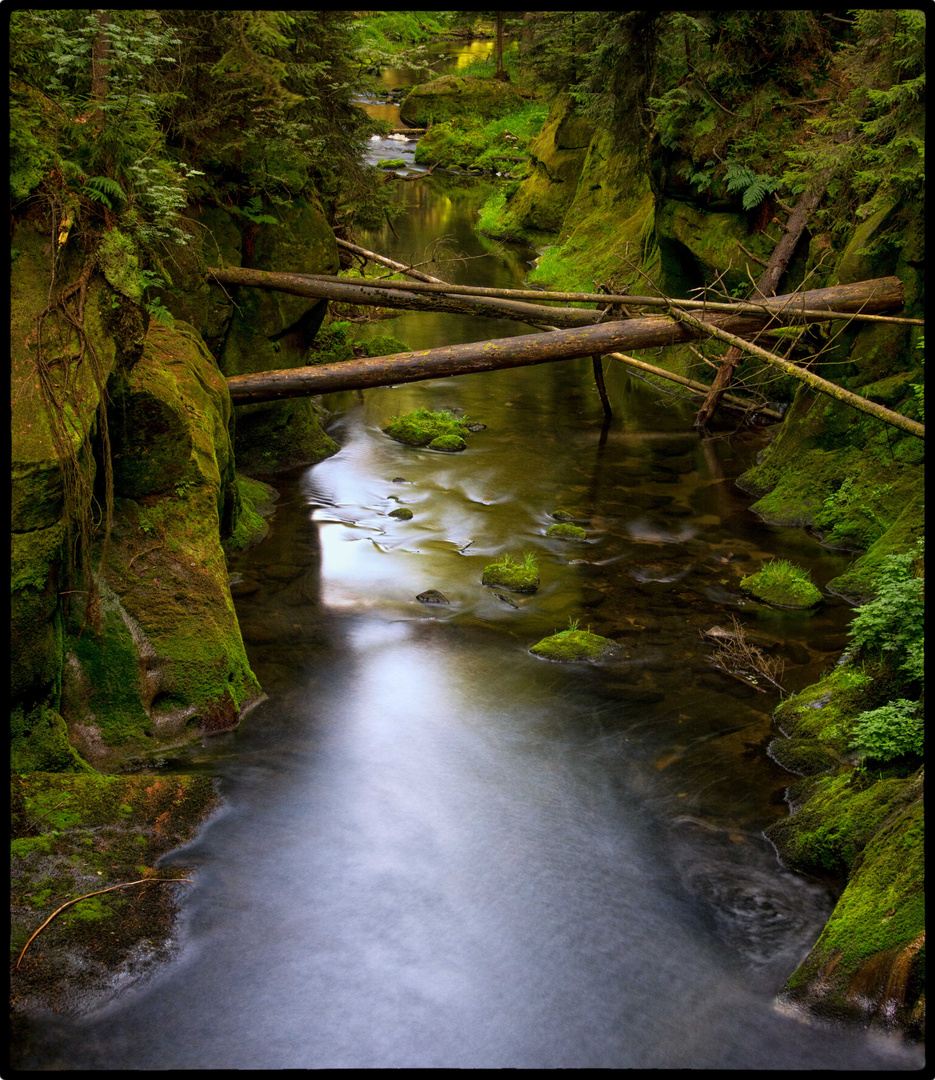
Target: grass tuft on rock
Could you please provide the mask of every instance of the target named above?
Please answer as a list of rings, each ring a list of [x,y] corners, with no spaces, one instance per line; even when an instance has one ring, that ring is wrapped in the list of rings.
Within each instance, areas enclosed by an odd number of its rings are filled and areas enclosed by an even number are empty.
[[[539,587],[539,574],[536,556],[531,552],[527,552],[520,560],[508,554],[498,561],[485,567],[482,578],[482,585],[500,588],[519,593],[534,593]]]
[[[785,560],[771,560],[756,573],[740,580],[740,588],[744,594],[771,606],[798,609],[812,608],[821,602],[823,596],[811,580],[810,574],[807,570]]]
[[[541,640],[530,648],[530,653],[545,659],[562,662],[585,661],[598,661],[619,648],[614,640],[578,628],[578,620],[572,618],[569,622],[569,629],[558,632]]]

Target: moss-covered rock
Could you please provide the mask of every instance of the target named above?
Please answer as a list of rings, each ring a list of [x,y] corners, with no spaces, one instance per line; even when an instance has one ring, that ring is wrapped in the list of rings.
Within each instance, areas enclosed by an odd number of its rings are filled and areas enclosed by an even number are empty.
[[[740,583],[741,591],[746,595],[775,607],[798,609],[812,608],[821,602],[822,598],[820,591],[814,586],[807,571],[783,560],[773,560],[757,572],[742,579]]]
[[[789,772],[802,776],[812,776],[833,771],[841,764],[841,758],[831,750],[827,744],[819,740],[778,738],[771,741],[767,749],[770,756]]]
[[[499,80],[447,75],[414,87],[400,108],[400,121],[410,127],[420,127],[461,117],[478,116],[488,119],[501,116],[516,108],[523,98],[511,84]]]
[[[226,382],[197,332],[180,321],[171,329],[152,325],[142,359],[121,384],[113,406],[144,392],[172,414],[176,424],[161,432],[152,426],[129,460],[171,461],[170,484],[160,481],[157,470],[139,471],[144,478],[116,501],[112,536],[104,558],[98,628],[83,628],[80,619],[68,627],[60,704],[73,744],[96,767],[106,768],[200,738],[205,733],[235,727],[243,710],[258,699],[261,691],[247,661],[229,589],[227,567],[221,544],[222,521],[232,521],[231,501],[236,490],[230,434],[231,406]],[[185,463],[178,461],[179,446],[189,449]],[[165,452],[161,441],[171,441],[175,449]]]
[[[446,411],[432,411],[420,408],[402,416],[393,418],[383,431],[392,438],[407,445],[418,447],[430,447],[434,449],[453,451],[463,450],[466,446],[465,437],[469,431],[465,420],[456,417]]]
[[[583,528],[569,522],[560,522],[548,527],[545,534],[547,537],[581,542],[587,541],[588,536],[587,531]]]
[[[146,878],[179,878],[188,876],[181,867],[154,871],[159,857],[188,840],[217,800],[209,777],[161,775],[107,777],[73,770],[65,774],[20,771],[11,775],[11,946],[16,960],[35,929],[68,899]],[[116,973],[141,975],[148,963],[167,956],[173,916],[177,908],[177,887],[162,885],[118,889],[80,901],[62,912],[34,940],[12,973],[12,1007],[15,1015],[22,1008],[61,1009],[73,1003],[77,994],[87,1001],[112,987]]]
[[[398,520],[411,520],[413,517],[413,511],[406,507],[400,507],[389,512],[388,516]]]
[[[581,629],[568,629],[544,638],[530,648],[531,653],[544,659],[567,662],[578,661],[596,661],[606,658],[618,650],[617,644],[611,639]]]
[[[269,525],[266,519],[272,514],[279,493],[269,485],[236,473],[234,489],[235,506],[231,518],[230,536],[224,537],[222,528],[223,549],[228,558],[260,543],[269,534]]]
[[[482,576],[482,584],[486,586],[500,588],[510,591],[529,594],[536,592],[540,582],[538,567],[535,557],[528,556],[524,559],[514,559],[510,556],[505,556],[500,560],[486,566]]]
[[[921,771],[907,780],[862,781],[856,773],[815,781],[812,797],[789,819],[769,827],[767,833],[788,865],[814,873],[849,872],[848,882],[826,926],[812,950],[783,988],[783,997],[830,1018],[847,1020],[876,1018],[920,1036],[924,1025],[924,824]]]

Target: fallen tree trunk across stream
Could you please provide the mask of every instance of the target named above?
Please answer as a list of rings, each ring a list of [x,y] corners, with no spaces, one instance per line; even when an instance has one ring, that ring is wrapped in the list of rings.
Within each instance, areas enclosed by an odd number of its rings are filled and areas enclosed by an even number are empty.
[[[697,339],[705,332],[668,317],[648,317],[478,342],[314,366],[237,376],[227,379],[233,404],[240,405],[346,390],[382,386],[609,353],[670,345]],[[859,311],[870,312],[893,310],[903,305],[903,287],[899,278],[890,277],[771,298],[762,305],[768,314],[710,314],[705,322],[740,336],[754,335],[769,325],[782,325],[787,315],[804,310],[815,311],[808,321]],[[301,281],[301,275],[265,275],[269,278],[291,277]],[[262,275],[261,271],[247,271],[252,275]]]

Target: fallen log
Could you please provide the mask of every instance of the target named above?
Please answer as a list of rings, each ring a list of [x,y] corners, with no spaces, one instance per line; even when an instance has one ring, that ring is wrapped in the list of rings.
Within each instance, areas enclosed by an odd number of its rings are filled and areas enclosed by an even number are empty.
[[[830,382],[813,373],[779,357],[727,331],[725,327],[712,325],[710,321],[701,320],[685,312],[674,311],[676,317],[689,325],[727,342],[737,349],[756,357],[785,373],[791,375],[822,393],[826,394],[884,422],[924,440],[924,425]]]
[[[388,385],[512,367],[526,366],[558,360],[670,345],[696,339],[708,330],[688,325],[672,318],[659,316],[618,321],[539,334],[530,334],[380,357],[362,358],[331,364],[238,376],[227,379],[233,402],[239,405],[285,398]],[[885,311],[903,305],[903,288],[900,279],[892,277],[773,298],[764,303],[766,314],[712,315],[706,322],[739,335],[751,336],[772,322],[783,323],[786,309],[817,309],[819,319],[846,310]]]
[[[440,294],[428,297],[413,294],[394,288],[392,284],[380,285],[374,282],[360,283],[334,278],[324,280],[320,277],[291,273],[272,272],[245,268],[208,268],[207,277],[221,284],[272,289],[297,295],[349,304],[472,315],[476,316],[509,319],[534,324],[548,322],[561,327],[587,326],[598,323],[602,313],[576,308],[552,308],[514,301],[481,297],[469,297]]]
[[[417,281],[393,281],[393,289],[431,294],[436,293],[509,299],[542,303],[565,303],[624,304],[630,307],[668,308],[673,301],[671,297],[624,294],[563,292],[540,289],[514,289],[467,285],[454,285],[342,239],[336,238],[338,246],[379,264],[409,275]],[[743,313],[764,311],[762,304],[756,301],[724,302],[705,300],[677,299],[679,307],[709,312]],[[911,325],[923,325],[925,320],[856,312],[842,313],[841,318]],[[348,278],[331,275],[304,275],[316,280],[348,282]],[[813,312],[806,310],[798,313],[807,316]]]

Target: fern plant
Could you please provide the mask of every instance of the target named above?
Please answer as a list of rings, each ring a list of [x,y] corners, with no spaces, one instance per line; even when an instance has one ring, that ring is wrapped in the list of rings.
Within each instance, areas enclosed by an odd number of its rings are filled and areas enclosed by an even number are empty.
[[[742,205],[744,210],[751,210],[757,207],[767,196],[780,188],[781,183],[779,179],[756,173],[750,167],[734,162],[728,162],[724,180],[729,193],[743,192]]]

